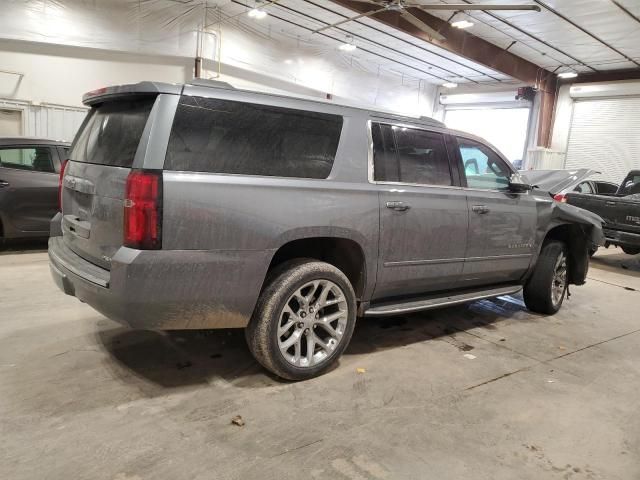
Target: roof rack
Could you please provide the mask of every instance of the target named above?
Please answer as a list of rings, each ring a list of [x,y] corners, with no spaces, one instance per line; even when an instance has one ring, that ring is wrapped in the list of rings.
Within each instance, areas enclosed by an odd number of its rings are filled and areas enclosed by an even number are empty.
[[[190,85],[207,87],[220,88],[235,90],[235,88],[230,84],[226,82],[216,80],[200,78],[193,78],[191,81],[187,82]]]

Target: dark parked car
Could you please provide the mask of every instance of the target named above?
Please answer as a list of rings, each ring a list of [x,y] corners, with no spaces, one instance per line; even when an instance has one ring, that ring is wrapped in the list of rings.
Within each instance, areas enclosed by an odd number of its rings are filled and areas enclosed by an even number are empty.
[[[62,212],[53,220],[49,251],[52,276],[63,292],[78,297],[108,317],[136,328],[165,329],[243,327],[252,353],[261,364],[285,379],[304,379],[323,373],[345,351],[358,317],[402,314],[524,291],[525,304],[533,311],[552,314],[560,309],[569,284],[585,283],[589,247],[602,241],[600,217],[553,200],[547,192],[531,189],[497,150],[476,136],[447,129],[441,122],[425,118],[409,118],[327,103],[238,90],[221,83],[201,82],[182,86],[145,82],[140,84],[107,88],[84,96],[91,109],[74,141],[62,183]]]
[[[599,171],[584,168],[586,169],[561,170],[563,169],[549,170],[531,170],[521,172],[528,182],[535,185],[540,189],[548,191],[553,194],[555,200],[562,202],[566,202],[566,195],[571,192],[577,192],[587,194],[615,194],[619,186],[614,183],[598,179]]]
[[[566,198],[568,203],[593,212],[602,217],[605,222],[603,230],[606,238],[605,243],[606,248],[610,245],[620,246],[625,253],[632,255],[640,254],[640,170],[632,170],[627,175],[616,192],[608,195],[588,195],[581,193],[569,193]]]
[[[48,237],[50,221],[58,209],[58,191],[61,162],[67,158],[69,144],[64,142],[23,137],[0,138],[0,238]]]

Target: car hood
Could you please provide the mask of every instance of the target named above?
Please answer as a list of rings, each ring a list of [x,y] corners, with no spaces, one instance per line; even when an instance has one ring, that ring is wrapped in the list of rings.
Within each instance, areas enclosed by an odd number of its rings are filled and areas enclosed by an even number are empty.
[[[525,177],[528,183],[542,190],[547,191],[553,194],[559,193],[568,188],[578,184],[585,179],[600,172],[590,169],[573,169],[571,170],[532,170],[520,172],[523,177]]]

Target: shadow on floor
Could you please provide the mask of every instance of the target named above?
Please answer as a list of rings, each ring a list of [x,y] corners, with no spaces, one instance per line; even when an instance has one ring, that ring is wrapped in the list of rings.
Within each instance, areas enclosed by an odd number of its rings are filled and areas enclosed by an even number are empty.
[[[601,249],[591,258],[592,266],[605,270],[636,277],[640,277],[640,255],[630,255],[623,253],[619,248],[615,252],[609,252],[605,249]]]
[[[48,240],[47,238],[38,238],[36,239],[0,239],[0,255],[33,253],[46,252]]]
[[[134,330],[115,328],[97,332],[98,341],[118,364],[136,377],[163,388],[176,388],[208,383],[216,379],[222,379],[242,388],[260,388],[278,385],[283,381],[271,375],[254,360],[245,344],[244,331],[240,329],[175,331],[165,332]],[[496,329],[496,324],[505,320],[527,321],[541,318],[527,314],[520,298],[507,296],[492,300],[484,300],[461,306],[441,309],[403,317],[393,317],[374,319],[360,319],[345,355],[356,355],[402,347],[416,343],[441,339],[465,351],[473,350],[472,346],[456,338],[456,334],[473,328]],[[132,382],[131,375],[118,375],[123,382]]]
[[[244,331],[240,329],[198,330],[170,331],[151,331],[116,328],[98,332],[98,341],[117,363],[135,376],[165,388],[175,388],[207,383],[216,379],[221,379],[236,383],[246,377],[257,377],[251,380],[240,382],[239,386],[258,387],[277,384],[276,380],[267,376],[248,351],[244,338]],[[131,381],[127,375],[117,375],[125,382]]]

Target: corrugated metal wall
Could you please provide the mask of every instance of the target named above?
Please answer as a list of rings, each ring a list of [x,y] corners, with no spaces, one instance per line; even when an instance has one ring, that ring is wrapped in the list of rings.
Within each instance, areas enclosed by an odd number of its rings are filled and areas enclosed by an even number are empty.
[[[33,105],[28,102],[5,99],[0,98],[0,109],[13,110],[17,110],[22,112],[22,135],[27,136],[69,141],[73,140],[76,132],[86,115],[87,109],[82,108],[47,104]]]
[[[580,168],[591,168],[602,172],[602,178],[617,183],[621,182],[629,170],[640,168],[640,97],[626,97],[576,100],[573,115],[569,137],[565,168],[569,169]]]

